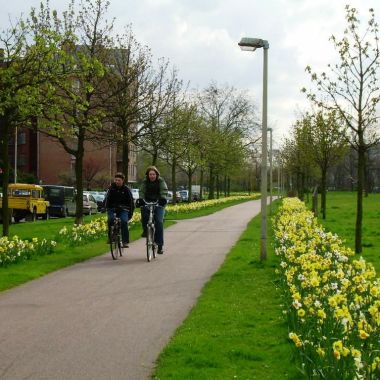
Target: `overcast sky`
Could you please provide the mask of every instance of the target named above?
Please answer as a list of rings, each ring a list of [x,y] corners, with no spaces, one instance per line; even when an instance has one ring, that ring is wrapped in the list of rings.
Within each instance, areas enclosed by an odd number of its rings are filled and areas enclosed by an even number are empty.
[[[296,119],[297,109],[305,110],[308,106],[304,95],[299,92],[301,88],[309,85],[310,81],[304,70],[307,65],[311,65],[313,69],[325,69],[328,63],[336,61],[336,56],[329,40],[330,35],[342,36],[345,26],[345,4],[358,7],[360,19],[364,21],[368,19],[368,9],[373,7],[380,22],[380,0],[197,0],[110,0],[109,16],[116,18],[115,27],[120,28],[130,23],[138,40],[152,48],[155,57],[166,57],[178,68],[180,78],[191,83],[191,88],[204,88],[212,81],[216,81],[218,85],[230,85],[240,89],[248,89],[260,111],[261,110],[262,88],[262,72],[263,54],[261,49],[253,53],[241,51],[237,44],[241,37],[255,37],[268,40],[270,45],[269,54],[268,123],[273,127],[276,143],[280,143],[282,138]],[[14,19],[22,13],[27,15],[31,7],[39,4],[39,0],[1,0],[0,26],[9,25],[8,18]],[[50,0],[52,8],[63,9],[69,1],[63,0]]]

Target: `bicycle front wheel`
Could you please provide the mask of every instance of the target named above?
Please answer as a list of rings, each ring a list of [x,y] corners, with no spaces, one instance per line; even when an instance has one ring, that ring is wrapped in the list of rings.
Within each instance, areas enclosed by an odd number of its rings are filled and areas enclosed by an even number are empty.
[[[155,238],[155,229],[153,225],[152,232],[152,250],[153,258],[156,258],[156,254],[158,249],[157,245],[154,240]]]
[[[117,260],[119,256],[122,256],[121,251],[122,247],[121,246],[120,238],[117,234],[116,236],[112,236],[112,239],[110,243],[111,253],[113,259],[116,260]]]
[[[147,230],[146,244],[147,256],[147,261],[150,262],[153,256],[154,244],[154,238],[153,231],[151,227],[148,227]]]

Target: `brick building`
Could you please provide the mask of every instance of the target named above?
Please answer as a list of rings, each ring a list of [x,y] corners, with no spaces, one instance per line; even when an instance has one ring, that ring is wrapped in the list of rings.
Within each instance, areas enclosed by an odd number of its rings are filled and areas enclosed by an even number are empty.
[[[9,142],[9,152],[11,160],[11,165],[13,170],[17,161],[17,173],[27,173],[33,175],[41,184],[56,184],[69,185],[73,183],[75,179],[75,158],[66,152],[63,147],[57,140],[42,133],[29,129],[17,128],[17,140],[13,137]],[[84,167],[84,184],[85,188],[97,188],[105,186],[112,179],[115,172],[121,170],[121,153],[116,144],[111,144],[107,146],[100,146],[90,142],[85,142]],[[130,184],[136,182],[137,166],[137,156],[135,147],[131,144],[130,148],[129,167],[128,179]],[[91,181],[88,181],[90,177],[93,177]]]

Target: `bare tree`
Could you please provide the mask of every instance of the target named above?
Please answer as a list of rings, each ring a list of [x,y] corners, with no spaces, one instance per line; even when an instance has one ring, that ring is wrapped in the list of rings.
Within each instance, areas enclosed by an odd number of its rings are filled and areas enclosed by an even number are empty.
[[[232,87],[218,88],[215,83],[211,83],[199,96],[199,100],[200,112],[209,130],[209,141],[206,159],[208,163],[209,177],[209,198],[213,200],[215,191],[215,186],[218,181],[219,174],[225,175],[221,171],[225,169],[225,165],[231,151],[228,147],[237,137],[242,143],[250,138],[252,130],[255,126],[254,117],[254,109],[252,104],[245,94],[236,90]]]
[[[177,78],[177,71],[173,69],[169,71],[169,63],[164,60],[160,60],[158,68],[153,78],[151,87],[146,100],[146,105],[142,110],[141,119],[140,117],[141,131],[137,143],[139,147],[150,154],[152,158],[151,164],[155,165],[164,145],[167,133],[167,129],[171,126],[165,123],[165,117],[169,114],[172,105],[178,101],[185,90],[183,88],[183,82]]]
[[[136,143],[145,128],[141,128],[141,117],[145,113],[144,109],[149,107],[149,103],[153,101],[151,95],[152,90],[156,85],[157,76],[155,75],[152,63],[151,53],[148,47],[141,45],[136,39],[132,31],[131,26],[128,26],[124,34],[116,36],[115,41],[115,48],[110,51],[110,65],[111,69],[108,75],[108,93],[106,93],[104,101],[107,107],[107,116],[111,123],[107,124],[101,136],[106,136],[106,140],[116,141],[121,145],[122,157],[122,170],[128,182],[128,173],[130,150],[130,144]]]
[[[102,169],[100,164],[92,158],[90,158],[84,160],[83,169],[83,175],[84,183],[87,185],[85,186],[87,190],[91,190],[91,186],[94,181],[95,177],[100,173],[101,169]]]

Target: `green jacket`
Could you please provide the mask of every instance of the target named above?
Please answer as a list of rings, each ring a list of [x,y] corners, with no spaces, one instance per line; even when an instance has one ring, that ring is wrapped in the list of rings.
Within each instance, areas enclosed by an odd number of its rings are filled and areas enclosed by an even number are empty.
[[[165,181],[162,177],[158,177],[159,185],[159,197],[162,198],[167,199],[168,189],[167,185]],[[145,178],[142,183],[140,189],[140,194],[139,192],[140,198],[141,198],[145,199],[146,195],[146,188],[148,179],[146,178]]]

